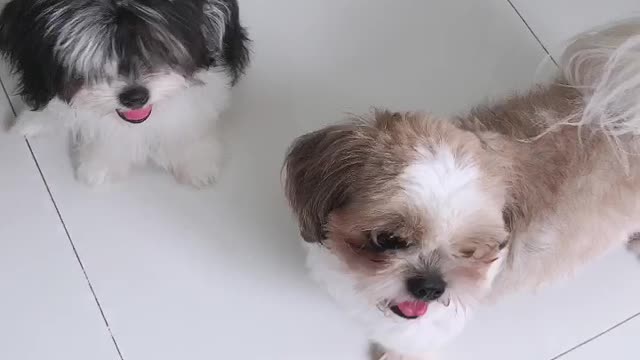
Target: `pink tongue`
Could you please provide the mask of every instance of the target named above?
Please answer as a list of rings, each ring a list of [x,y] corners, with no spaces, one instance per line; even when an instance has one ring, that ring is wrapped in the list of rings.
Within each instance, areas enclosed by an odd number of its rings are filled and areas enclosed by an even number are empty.
[[[122,111],[121,114],[127,119],[133,121],[137,121],[142,120],[149,116],[152,110],[152,106],[148,106],[143,108],[134,110],[126,111]]]
[[[428,303],[421,301],[414,301],[410,302],[408,301],[397,304],[398,307],[401,313],[407,317],[419,317],[424,315],[427,311],[428,307]]]

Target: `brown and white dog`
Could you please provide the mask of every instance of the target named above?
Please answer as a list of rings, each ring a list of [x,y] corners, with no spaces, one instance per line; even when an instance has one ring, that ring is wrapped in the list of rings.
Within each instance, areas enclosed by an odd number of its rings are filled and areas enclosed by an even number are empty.
[[[416,113],[376,112],[373,116],[329,127],[300,137],[292,146],[285,162],[286,194],[299,222],[302,237],[308,244],[308,264],[313,275],[362,324],[371,340],[385,347],[384,359],[424,359],[459,332],[476,306],[511,291],[535,287],[572,272],[576,267],[616,247],[627,244],[638,250],[638,240],[629,240],[640,228],[640,21],[635,20],[578,36],[565,52],[561,62],[562,76],[554,83],[508,99],[496,105],[474,108],[467,116],[443,119]]]

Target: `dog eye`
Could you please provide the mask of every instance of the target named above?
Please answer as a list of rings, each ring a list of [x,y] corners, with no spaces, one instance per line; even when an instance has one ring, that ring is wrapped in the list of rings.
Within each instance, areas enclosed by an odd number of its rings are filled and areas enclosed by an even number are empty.
[[[400,237],[392,233],[388,232],[382,232],[378,233],[371,233],[371,247],[373,251],[377,252],[381,252],[395,250],[400,250],[405,249],[409,247],[409,243]]]
[[[471,258],[474,254],[475,253],[475,249],[461,249],[460,252],[460,256],[464,258]]]

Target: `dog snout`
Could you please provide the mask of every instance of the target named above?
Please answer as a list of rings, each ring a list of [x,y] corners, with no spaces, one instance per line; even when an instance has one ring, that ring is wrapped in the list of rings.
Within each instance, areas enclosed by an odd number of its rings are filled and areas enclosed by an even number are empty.
[[[426,301],[434,301],[441,297],[444,293],[447,285],[442,276],[433,274],[435,275],[422,276],[409,278],[406,285],[409,292],[418,299]]]
[[[142,86],[133,86],[125,89],[119,96],[119,100],[122,105],[126,107],[131,109],[135,109],[140,108],[145,106],[149,100],[150,96],[149,90]]]

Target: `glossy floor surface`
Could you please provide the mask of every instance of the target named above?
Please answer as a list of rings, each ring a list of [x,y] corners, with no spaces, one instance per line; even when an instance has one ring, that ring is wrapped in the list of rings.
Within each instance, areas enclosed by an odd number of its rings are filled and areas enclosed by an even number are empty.
[[[353,113],[368,112],[372,106],[406,110],[426,110],[442,115],[457,113],[476,103],[504,95],[542,80],[552,64],[546,52],[556,55],[567,37],[592,26],[640,11],[638,0],[395,0],[241,0],[242,17],[253,38],[253,65],[233,93],[233,105],[225,115],[226,166],[217,186],[202,192],[179,186],[166,174],[143,170],[122,183],[90,189],[74,181],[64,135],[54,135],[25,140],[1,132],[0,138],[0,359],[23,360],[168,360],[255,359],[278,360],[367,360],[367,340],[322,291],[306,277],[296,227],[283,199],[279,174],[285,150],[295,136]],[[480,312],[463,336],[446,350],[448,360],[567,359],[575,360],[640,359],[640,262],[622,250],[593,263],[573,279],[532,294],[517,296]],[[15,83],[4,67],[0,76],[9,97],[0,96],[0,117],[7,124],[23,106],[14,95]]]

